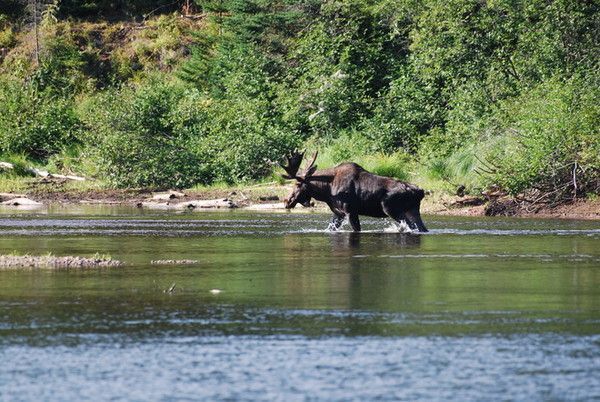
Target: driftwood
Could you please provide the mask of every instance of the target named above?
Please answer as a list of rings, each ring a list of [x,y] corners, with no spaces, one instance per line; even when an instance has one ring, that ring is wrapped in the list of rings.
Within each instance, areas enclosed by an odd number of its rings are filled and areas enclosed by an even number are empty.
[[[87,179],[84,177],[72,175],[66,175],[50,173],[47,171],[42,170],[32,167],[28,167],[24,170],[35,175],[36,176],[41,177],[45,179],[61,179],[79,181],[84,181]],[[7,162],[0,162],[0,169],[6,169],[10,170],[14,169],[14,164]]]
[[[187,201],[176,204],[178,208],[185,208],[192,209],[201,208],[199,209],[206,208],[235,208],[238,206],[234,202],[226,198],[225,199],[203,200]]]
[[[154,201],[142,202],[137,205],[140,207],[154,209],[185,210],[183,209],[208,209],[231,208],[237,208],[237,204],[230,200],[225,198],[226,199],[200,200],[194,200],[175,203],[162,203]]]
[[[168,191],[170,192],[162,193],[157,193],[152,196],[152,200],[159,201],[169,201],[174,199],[186,197],[185,193],[174,191]]]

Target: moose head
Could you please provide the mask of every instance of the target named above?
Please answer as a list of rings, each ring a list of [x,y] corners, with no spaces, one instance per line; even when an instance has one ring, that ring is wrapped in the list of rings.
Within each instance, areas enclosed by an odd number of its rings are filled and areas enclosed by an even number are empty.
[[[296,182],[290,194],[285,198],[284,203],[286,209],[294,208],[298,203],[304,206],[310,206],[311,193],[308,181],[318,167],[314,164],[317,158],[318,152],[315,153],[311,162],[302,174],[298,174],[305,152],[294,151],[290,156],[286,157],[287,161],[287,165],[281,164],[279,165],[287,172],[281,177],[291,180],[295,178]]]

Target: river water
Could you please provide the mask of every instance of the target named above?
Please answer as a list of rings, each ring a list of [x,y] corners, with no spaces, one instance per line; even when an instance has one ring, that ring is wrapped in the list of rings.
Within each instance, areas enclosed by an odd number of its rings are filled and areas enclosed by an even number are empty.
[[[431,232],[423,235],[402,233],[388,221],[362,219],[365,233],[327,232],[328,215],[259,213],[241,211],[168,213],[117,207],[70,208],[23,212],[0,210],[0,253],[92,256],[101,252],[126,263],[124,267],[87,270],[0,270],[0,400],[353,400],[600,400],[600,222],[487,218],[424,217]],[[191,259],[198,263],[178,266],[150,265],[157,259]]]

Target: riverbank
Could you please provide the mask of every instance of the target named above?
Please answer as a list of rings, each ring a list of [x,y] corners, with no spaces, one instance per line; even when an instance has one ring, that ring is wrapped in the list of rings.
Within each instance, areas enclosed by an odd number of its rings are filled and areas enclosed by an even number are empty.
[[[150,209],[204,209],[243,208],[252,210],[283,211],[283,200],[289,191],[289,186],[272,183],[244,186],[221,187],[217,186],[179,191],[153,191],[146,189],[94,189],[68,188],[57,186],[32,186],[26,191],[0,193],[0,203],[7,207],[36,208],[48,205],[87,205],[91,204],[110,205],[126,205]],[[504,196],[458,196],[440,192],[430,192],[424,199],[421,209],[423,214],[457,216],[508,216],[596,220],[600,220],[600,199],[581,199],[571,203],[553,207],[520,203],[512,198]],[[314,211],[328,211],[327,205],[316,201],[312,208],[296,207],[297,211],[309,212]]]

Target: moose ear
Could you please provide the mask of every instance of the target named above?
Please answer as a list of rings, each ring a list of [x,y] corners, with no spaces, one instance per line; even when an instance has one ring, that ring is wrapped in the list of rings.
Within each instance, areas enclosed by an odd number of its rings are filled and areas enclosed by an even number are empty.
[[[317,170],[317,166],[315,164],[308,169],[304,175],[305,178],[308,178],[313,175],[316,170]]]

